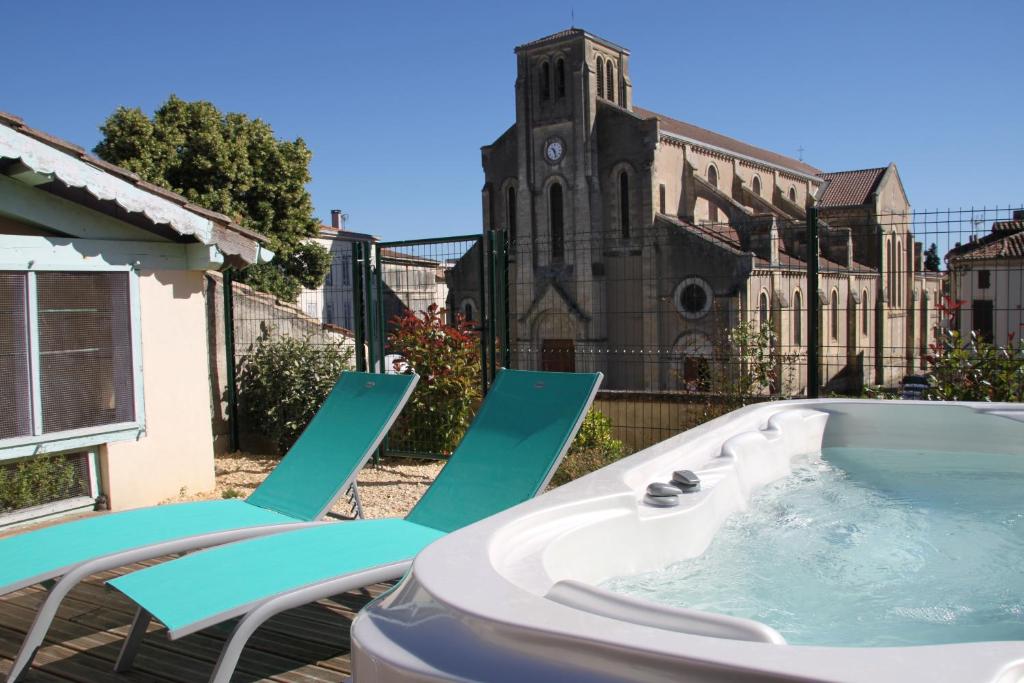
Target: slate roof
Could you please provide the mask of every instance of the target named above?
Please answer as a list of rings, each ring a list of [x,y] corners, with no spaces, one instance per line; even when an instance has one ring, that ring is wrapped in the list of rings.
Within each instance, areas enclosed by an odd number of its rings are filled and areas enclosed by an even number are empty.
[[[760,161],[804,174],[817,176],[821,175],[822,171],[802,161],[743,142],[716,132],[648,110],[635,106],[632,112],[644,119],[656,118],[662,130],[686,138]]]
[[[994,223],[990,234],[976,240],[953,248],[947,254],[947,259],[958,261],[970,260],[1014,258],[1024,258],[1024,220],[999,221]]]
[[[860,205],[864,204],[876,189],[886,169],[886,167],[827,173],[820,174],[822,179],[829,182],[819,202],[820,207],[830,207]]]

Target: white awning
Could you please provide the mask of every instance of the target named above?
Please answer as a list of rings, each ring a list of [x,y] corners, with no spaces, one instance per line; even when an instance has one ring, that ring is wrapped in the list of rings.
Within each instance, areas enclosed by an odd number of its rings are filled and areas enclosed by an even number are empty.
[[[57,149],[18,132],[10,127],[0,125],[0,158],[18,159],[36,173],[53,176],[69,187],[83,188],[99,200],[115,202],[128,212],[143,214],[154,223],[168,225],[179,234],[193,236],[204,244],[213,244],[215,231],[212,221],[170,201],[135,186],[124,180]]]

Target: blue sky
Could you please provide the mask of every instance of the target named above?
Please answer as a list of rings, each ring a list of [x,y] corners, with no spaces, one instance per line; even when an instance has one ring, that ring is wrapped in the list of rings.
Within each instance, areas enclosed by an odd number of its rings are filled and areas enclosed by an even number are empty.
[[[172,92],[186,99],[209,99],[224,111],[241,111],[269,122],[279,136],[304,138],[313,151],[311,191],[318,214],[325,220],[333,207],[349,213],[349,227],[393,239],[473,232],[480,230],[480,148],[500,135],[514,120],[515,45],[564,29],[575,11],[575,24],[630,49],[635,104],[795,157],[802,146],[805,161],[825,170],[845,170],[897,163],[915,209],[1021,204],[1024,198],[1024,51],[1019,47],[1024,3],[1017,1],[929,2],[648,2],[323,2],[67,2],[13,3],[3,9],[6,31],[6,65],[0,76],[0,109],[22,116],[27,123],[90,148],[99,140],[98,125],[119,105],[138,106],[149,114]]]

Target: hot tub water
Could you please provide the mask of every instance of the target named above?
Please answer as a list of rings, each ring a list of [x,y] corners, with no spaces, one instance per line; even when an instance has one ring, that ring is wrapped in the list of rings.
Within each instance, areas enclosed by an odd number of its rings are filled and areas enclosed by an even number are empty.
[[[752,498],[749,510],[730,517],[702,556],[674,564],[662,571],[612,579],[603,585],[611,590],[680,607],[706,610],[760,621],[778,629],[790,644],[854,646],[896,646],[998,640],[1024,640],[1024,457],[1004,454],[839,448],[827,448],[820,457],[795,461],[793,474],[766,486]]]

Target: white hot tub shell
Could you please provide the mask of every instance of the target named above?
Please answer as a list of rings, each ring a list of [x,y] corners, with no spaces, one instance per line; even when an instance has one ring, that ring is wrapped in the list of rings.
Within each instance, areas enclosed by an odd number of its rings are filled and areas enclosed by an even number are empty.
[[[759,622],[661,605],[604,590],[596,586],[609,578],[654,570],[703,553],[728,515],[746,508],[752,492],[789,473],[793,457],[839,446],[994,452],[1024,455],[1024,405],[821,399],[760,404],[743,408],[655,445],[617,463],[435,542],[417,557],[410,572],[395,589],[363,610],[352,626],[353,675],[356,683],[453,680],[522,681],[807,681],[961,681],[1001,683],[1024,680],[1024,642],[987,642],[888,648],[789,646],[773,628]],[[677,507],[657,508],[643,501],[648,483],[667,480],[680,468],[695,471],[702,481],[701,491],[681,496]]]

